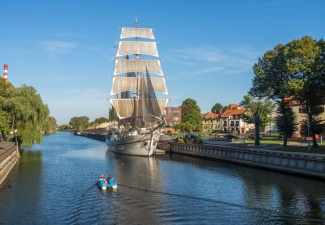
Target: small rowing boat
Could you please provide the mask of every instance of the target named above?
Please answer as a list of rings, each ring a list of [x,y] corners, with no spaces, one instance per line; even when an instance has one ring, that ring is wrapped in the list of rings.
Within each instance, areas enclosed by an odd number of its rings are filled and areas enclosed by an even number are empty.
[[[115,189],[117,188],[117,184],[114,179],[115,178],[110,178],[108,182],[107,182],[104,180],[103,179],[98,181],[97,184],[100,187],[98,188],[105,189]]]

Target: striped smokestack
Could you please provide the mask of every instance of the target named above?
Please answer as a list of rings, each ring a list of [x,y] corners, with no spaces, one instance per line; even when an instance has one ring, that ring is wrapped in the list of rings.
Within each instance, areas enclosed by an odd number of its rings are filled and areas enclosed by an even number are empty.
[[[4,78],[6,81],[7,83],[8,79],[7,77],[8,73],[8,65],[6,64],[4,64]]]

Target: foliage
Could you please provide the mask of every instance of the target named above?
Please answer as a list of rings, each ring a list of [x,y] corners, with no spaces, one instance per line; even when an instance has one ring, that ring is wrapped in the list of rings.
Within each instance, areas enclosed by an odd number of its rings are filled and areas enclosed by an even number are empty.
[[[262,97],[269,98],[277,102],[277,111],[278,115],[277,120],[277,124],[282,128],[281,131],[284,136],[283,146],[287,146],[287,138],[292,135],[292,131],[296,128],[293,128],[294,122],[290,120],[294,117],[287,103],[286,98],[292,95],[293,89],[296,84],[297,83],[293,82],[292,76],[286,65],[285,46],[279,43],[274,49],[266,52],[263,57],[258,59],[258,63],[254,65],[253,69],[255,76],[252,83],[253,83],[252,87],[249,92],[251,94],[256,97]],[[284,124],[279,125],[280,122]]]
[[[73,129],[74,130],[81,131],[87,128],[88,127],[89,119],[89,118],[85,116],[80,116],[82,117],[74,117],[70,119],[69,125],[71,125]]]
[[[56,132],[57,127],[57,123],[55,118],[51,116],[48,118],[50,126],[49,132]]]
[[[217,113],[218,111],[223,109],[223,107],[220,103],[217,103],[211,108],[211,112],[213,112]]]
[[[182,122],[188,122],[194,127],[192,128],[197,130],[200,129],[202,121],[201,115],[200,112],[201,111],[195,100],[189,98],[184,101],[183,102],[181,106],[180,106],[182,110]]]
[[[256,97],[267,97],[278,102],[278,107],[283,111],[278,111],[283,117],[283,122],[291,117],[287,114],[285,103],[288,97],[304,106],[306,116],[302,122],[306,124],[310,124],[310,129],[313,139],[313,146],[317,147],[315,134],[319,132],[319,128],[323,126],[321,121],[316,117],[322,113],[319,106],[325,104],[325,42],[322,40],[317,41],[309,36],[305,36],[300,39],[292,41],[285,45],[279,44],[272,50],[266,52],[261,60],[260,58],[258,63],[254,65],[254,72],[255,76],[253,80],[253,86],[249,92]],[[284,146],[286,146],[286,136],[289,135],[285,133]]]
[[[185,142],[184,139],[185,138],[179,137],[176,139],[176,142],[180,143],[184,143]]]
[[[3,134],[5,134],[9,132],[9,128],[8,117],[6,112],[0,109],[0,141],[3,141]]]
[[[313,146],[317,148],[316,137],[317,127],[319,127],[321,121],[317,119],[317,116],[321,114],[320,106],[325,103],[325,84],[324,80],[325,70],[324,58],[325,52],[325,45],[323,40],[317,41],[308,36],[305,36],[298,40],[294,40],[288,43],[286,47],[287,63],[288,70],[290,71],[294,79],[295,88],[294,99],[304,106],[306,113],[305,119],[304,121],[310,124],[310,129],[313,139]]]
[[[62,131],[66,130],[70,130],[70,127],[72,126],[65,124],[61,125],[59,125],[58,128],[58,130]]]
[[[243,116],[243,121],[247,123],[254,123],[254,113],[258,113],[260,117],[260,126],[263,133],[265,131],[265,127],[272,121],[272,112],[274,108],[274,103],[270,100],[265,98],[260,100],[256,99],[251,95],[249,94],[244,96],[244,99],[240,102],[240,106],[241,106],[246,109],[245,115],[244,113]]]
[[[223,106],[222,110],[223,112],[227,110],[228,109],[230,109],[230,106],[228,104],[227,106]]]
[[[285,136],[290,137],[291,137],[298,128],[297,127],[296,116],[292,109],[288,104],[288,102],[286,102],[282,105],[283,104],[278,104],[281,106],[277,108],[278,115],[275,118],[276,127],[278,128],[279,132]],[[285,147],[287,146],[287,142],[283,142],[283,147]]]
[[[95,125],[99,125],[103,123],[108,122],[108,119],[104,117],[99,117],[101,118],[96,118],[94,122],[95,122]]]
[[[185,132],[193,130],[194,126],[189,122],[182,122],[178,124],[175,124],[174,128],[176,131]]]
[[[43,129],[48,121],[49,111],[48,106],[42,102],[41,97],[33,87],[24,85],[18,88],[15,88],[11,85],[7,85],[5,89],[0,92],[0,109],[7,113],[8,123],[11,131],[17,130],[16,134],[19,142],[20,142],[24,145],[28,145],[42,142],[42,133]]]
[[[109,117],[108,121],[112,122],[113,121],[118,121],[118,116],[113,106],[109,109]]]

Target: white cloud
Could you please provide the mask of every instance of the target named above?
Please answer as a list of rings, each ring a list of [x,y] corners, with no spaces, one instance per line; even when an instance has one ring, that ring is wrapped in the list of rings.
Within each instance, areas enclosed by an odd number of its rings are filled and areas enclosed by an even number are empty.
[[[232,46],[216,47],[207,46],[197,47],[191,47],[183,49],[179,49],[173,50],[171,55],[167,59],[176,63],[189,66],[186,68],[192,70],[186,74],[199,75],[204,74],[212,72],[217,72],[225,75],[230,74],[241,73],[252,69],[254,63],[256,63],[258,58],[262,53],[249,46],[237,45],[230,45]]]
[[[72,50],[73,49],[77,47],[77,44],[73,42],[69,42],[59,41],[47,40],[49,41],[44,41],[42,44],[44,48],[48,53],[53,54],[66,54],[71,52]]]

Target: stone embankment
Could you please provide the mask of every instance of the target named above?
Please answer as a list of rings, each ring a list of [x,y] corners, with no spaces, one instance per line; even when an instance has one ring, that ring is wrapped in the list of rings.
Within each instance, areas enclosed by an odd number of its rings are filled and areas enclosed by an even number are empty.
[[[12,169],[16,164],[20,158],[20,154],[19,152],[18,145],[15,145],[15,143],[9,142],[0,142],[0,185],[2,184]]]
[[[244,148],[227,145],[200,145],[171,142],[171,152],[174,153],[187,155],[197,157],[201,157],[226,161],[251,166],[297,174],[297,175],[301,175],[325,179],[325,154],[300,153],[294,152],[287,152],[264,149],[263,147],[255,148]]]
[[[227,161],[227,162],[236,163],[256,167],[301,175],[325,179],[325,154],[300,153],[296,152],[288,152],[272,150],[269,146],[261,146],[257,147],[253,146],[248,147],[242,147],[239,145],[231,144],[227,142],[220,141],[219,145],[214,145],[210,142],[203,145],[180,143],[174,142],[172,138],[166,135],[161,137],[161,140],[159,141],[158,148],[164,152],[168,152],[192,156]],[[75,135],[83,136],[101,141],[105,141],[105,135],[99,134],[80,133]]]

